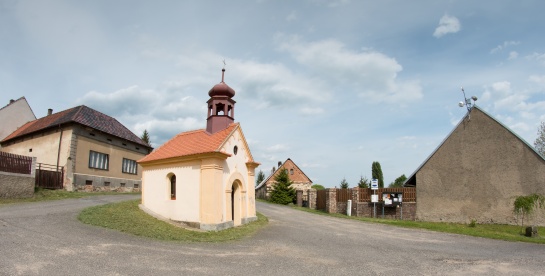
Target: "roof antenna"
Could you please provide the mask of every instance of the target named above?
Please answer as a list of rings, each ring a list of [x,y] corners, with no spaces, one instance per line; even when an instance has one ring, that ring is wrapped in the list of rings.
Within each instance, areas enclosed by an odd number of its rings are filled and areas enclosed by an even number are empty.
[[[465,105],[468,111],[468,119],[470,119],[470,114],[471,110],[475,104],[478,98],[475,96],[473,96],[469,99],[466,97],[465,92],[463,87],[461,87],[461,90],[464,96],[464,101],[459,102],[459,107],[463,107]],[[470,101],[473,100],[473,103]]]
[[[223,63],[224,65],[222,69],[222,78],[221,82],[224,83],[224,76],[226,63],[224,58],[223,60]]]

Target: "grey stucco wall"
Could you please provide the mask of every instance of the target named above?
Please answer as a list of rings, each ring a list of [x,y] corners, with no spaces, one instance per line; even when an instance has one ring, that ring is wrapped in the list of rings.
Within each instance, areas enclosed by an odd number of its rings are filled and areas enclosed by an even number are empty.
[[[32,197],[34,193],[35,180],[34,175],[14,174],[15,173],[0,172],[0,198],[25,198]]]
[[[481,223],[517,224],[516,218],[513,212],[513,203],[516,196],[537,193],[545,195],[545,161],[520,139],[489,116],[475,107],[471,113],[470,120],[465,119],[427,162],[416,174],[416,184],[418,199],[416,215],[418,220],[456,222],[467,223],[474,219]],[[545,218],[541,216],[536,218],[536,224],[545,225]]]

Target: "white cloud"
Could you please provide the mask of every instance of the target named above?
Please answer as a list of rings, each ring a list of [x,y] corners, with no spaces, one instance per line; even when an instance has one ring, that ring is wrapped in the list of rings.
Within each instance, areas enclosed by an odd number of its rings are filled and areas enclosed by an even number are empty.
[[[504,41],[503,44],[501,44],[497,46],[491,50],[490,51],[491,54],[498,53],[496,52],[500,52],[504,49],[511,46],[515,46],[520,44],[520,41]]]
[[[534,60],[540,62],[544,65],[545,65],[545,54],[538,53],[534,53],[525,57],[530,60]]]
[[[422,89],[418,80],[402,81],[397,78],[403,68],[395,59],[379,52],[370,50],[359,52],[352,51],[345,48],[344,44],[332,39],[313,42],[306,42],[295,36],[278,35],[277,40],[281,51],[289,52],[297,62],[303,65],[321,79],[326,80],[333,86],[348,86],[348,91],[353,91],[370,102],[399,103],[418,100],[422,97]]]
[[[452,33],[456,33],[460,31],[461,27],[461,25],[459,21],[456,17],[447,15],[446,14],[439,20],[439,25],[435,30],[433,34],[433,36],[439,38],[447,34]]]
[[[512,60],[517,59],[519,54],[517,54],[519,53],[515,51],[511,51],[509,54],[508,60]]]
[[[530,81],[535,83],[539,85],[543,88],[545,89],[545,75],[537,76],[539,75],[531,75],[529,78]]]

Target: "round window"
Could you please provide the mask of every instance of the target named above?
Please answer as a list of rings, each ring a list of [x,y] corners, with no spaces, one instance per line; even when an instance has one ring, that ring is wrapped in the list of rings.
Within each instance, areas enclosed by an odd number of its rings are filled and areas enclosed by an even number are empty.
[[[236,146],[234,146],[233,152],[236,156],[237,155],[238,149],[238,147]]]

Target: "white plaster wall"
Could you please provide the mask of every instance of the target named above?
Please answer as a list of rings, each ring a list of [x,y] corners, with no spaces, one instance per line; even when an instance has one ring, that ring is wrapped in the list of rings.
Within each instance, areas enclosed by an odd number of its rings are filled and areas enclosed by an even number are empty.
[[[248,178],[248,170],[246,164],[247,162],[251,161],[249,149],[247,147],[240,128],[225,142],[221,150],[232,155],[228,158],[227,158],[224,165],[223,184],[223,191],[230,190],[233,183],[230,179],[235,174],[239,173],[242,177],[240,180],[243,186],[243,191],[247,191],[245,193],[241,193],[241,201],[248,203],[241,207],[245,209],[244,213],[248,215],[243,217],[256,217],[255,208],[249,208],[249,204],[255,204],[255,193],[253,183],[249,183]],[[230,218],[231,214],[227,214],[226,208],[224,208],[224,218]],[[234,147],[238,146],[238,151],[236,155],[234,153]],[[226,206],[226,202],[223,202],[223,206]]]
[[[143,171],[142,188],[142,204],[152,211],[166,218],[177,221],[192,222],[199,222],[200,218],[200,207],[199,203],[200,193],[200,186],[197,184],[200,183],[200,161],[194,161],[172,165],[164,165],[146,166]],[[176,174],[176,200],[170,199],[170,181],[167,176],[171,173]]]
[[[37,120],[29,105],[26,99],[22,98],[0,109],[0,122],[2,123],[2,127],[0,129],[0,141],[12,133],[27,122]]]

